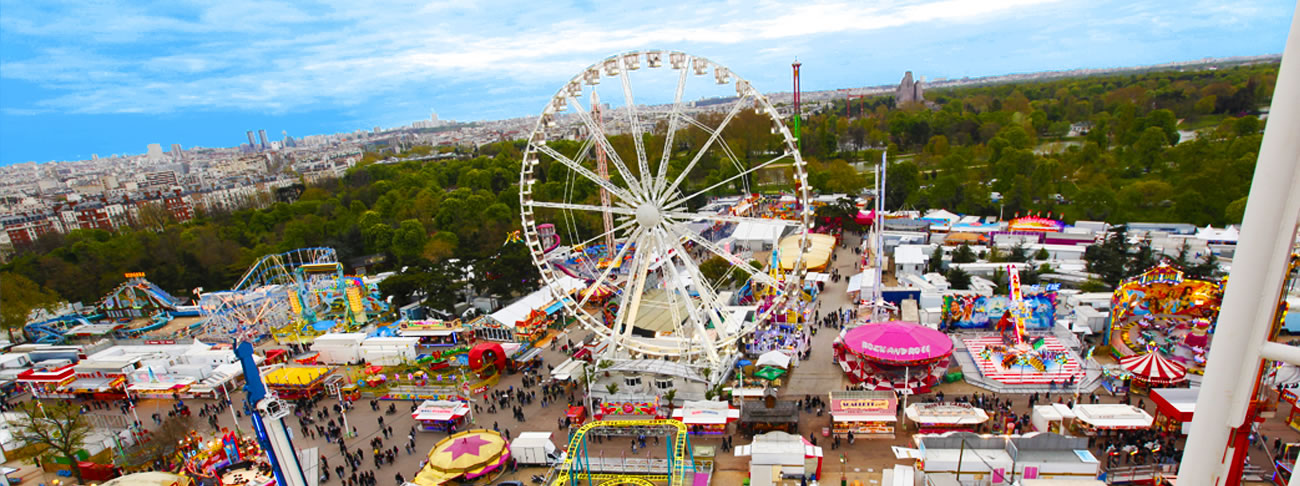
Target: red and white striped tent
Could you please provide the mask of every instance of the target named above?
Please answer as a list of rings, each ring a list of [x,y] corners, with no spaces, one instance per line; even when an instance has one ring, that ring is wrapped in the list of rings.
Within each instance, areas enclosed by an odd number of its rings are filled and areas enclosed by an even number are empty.
[[[1158,352],[1150,352],[1145,354],[1131,356],[1121,359],[1119,363],[1123,368],[1131,372],[1136,379],[1153,384],[1172,384],[1186,380],[1186,366],[1172,361],[1164,357]]]

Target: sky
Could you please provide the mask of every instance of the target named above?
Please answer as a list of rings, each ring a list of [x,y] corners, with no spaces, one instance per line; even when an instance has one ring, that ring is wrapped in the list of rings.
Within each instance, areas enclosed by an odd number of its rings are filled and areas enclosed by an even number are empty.
[[[1152,64],[1215,57],[1280,54],[1296,3],[1290,0],[1236,0],[1232,1],[898,0],[707,1],[703,0],[525,2],[354,0],[171,0],[159,2],[136,0],[0,0],[0,165],[145,153],[148,144],[226,147],[246,142],[246,130],[265,129],[270,139],[405,125],[436,112],[443,120],[476,121],[535,115],[564,83],[587,66],[622,50],[678,50],[712,59],[752,82],[762,92],[790,91],[790,61],[800,59],[804,91],[895,84],[907,69],[927,79]]]

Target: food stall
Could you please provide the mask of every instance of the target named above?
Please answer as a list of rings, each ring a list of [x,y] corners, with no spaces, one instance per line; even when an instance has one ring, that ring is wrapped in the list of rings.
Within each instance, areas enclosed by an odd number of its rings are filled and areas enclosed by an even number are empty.
[[[60,389],[76,380],[76,375],[73,363],[53,368],[46,367],[29,369],[21,372],[16,377],[17,383],[31,391],[36,398],[74,398],[75,394]]]
[[[838,437],[846,437],[850,431],[857,437],[870,437],[891,438],[895,437],[896,414],[898,403],[897,397],[893,392],[883,391],[833,391],[828,394],[833,425],[833,433]]]
[[[747,484],[751,486],[771,486],[806,483],[809,478],[822,479],[823,452],[822,448],[811,444],[806,438],[797,435],[776,431],[755,436],[752,444],[735,446],[734,453],[736,457],[749,457],[749,475]]]
[[[756,403],[751,402],[742,407],[738,429],[748,435],[759,434],[771,431],[780,431],[798,435],[799,418],[800,410],[794,401],[784,400],[777,401],[774,395]]]
[[[930,403],[915,403],[908,406],[905,411],[905,417],[916,425],[918,434],[939,434],[956,431],[977,432],[981,425],[988,421],[990,417],[985,410],[966,403],[955,403],[934,402]]]
[[[687,425],[690,434],[717,435],[724,434],[729,423],[740,418],[740,410],[732,408],[727,402],[719,401],[685,401],[684,406],[673,411],[673,417]]]
[[[1160,388],[1152,389],[1150,395],[1157,409],[1155,420],[1155,429],[1185,435],[1189,430],[1200,388]]]
[[[1074,425],[1086,435],[1095,435],[1097,431],[1114,430],[1138,430],[1150,428],[1154,420],[1152,416],[1142,409],[1132,405],[1116,404],[1076,404],[1072,410],[1075,416]]]
[[[471,411],[470,404],[464,401],[450,400],[426,400],[410,415],[420,424],[419,429],[426,431],[450,432],[456,428],[464,424],[466,418]]]
[[[1031,415],[1031,421],[1034,431],[1064,434],[1069,430],[1069,426],[1075,417],[1073,411],[1064,404],[1052,403],[1053,404],[1038,405],[1034,406]]]

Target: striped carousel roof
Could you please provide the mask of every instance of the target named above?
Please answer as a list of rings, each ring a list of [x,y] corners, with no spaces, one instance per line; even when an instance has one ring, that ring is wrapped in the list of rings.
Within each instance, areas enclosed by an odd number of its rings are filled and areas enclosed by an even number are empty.
[[[1180,382],[1186,379],[1186,366],[1170,360],[1161,355],[1157,350],[1145,354],[1126,357],[1120,360],[1119,364],[1140,380],[1155,384],[1170,384]]]

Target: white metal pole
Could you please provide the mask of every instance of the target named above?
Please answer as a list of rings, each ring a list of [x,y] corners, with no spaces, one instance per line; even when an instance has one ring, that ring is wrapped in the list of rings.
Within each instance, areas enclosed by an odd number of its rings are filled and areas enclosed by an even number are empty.
[[[1221,310],[1214,344],[1209,353],[1207,366],[1179,473],[1180,477],[1206,479],[1202,484],[1225,484],[1238,480],[1227,476],[1234,453],[1229,443],[1232,429],[1243,425],[1257,376],[1263,346],[1267,340],[1295,234],[1295,223],[1300,207],[1300,172],[1296,171],[1300,162],[1300,89],[1300,17],[1293,17],[1288,40],[1276,83],[1272,104],[1255,170],[1241,232]]]
[[[233,423],[235,428],[238,433],[242,434],[239,424],[238,416],[237,416],[233,402],[230,397],[227,386],[227,382],[222,382],[222,390],[225,396],[232,418]]]

